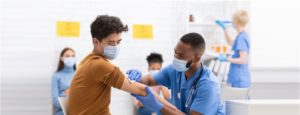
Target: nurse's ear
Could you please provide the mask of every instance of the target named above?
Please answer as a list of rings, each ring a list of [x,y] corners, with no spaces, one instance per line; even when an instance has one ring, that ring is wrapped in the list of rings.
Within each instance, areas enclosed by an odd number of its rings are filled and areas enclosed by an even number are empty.
[[[199,62],[201,59],[201,54],[200,53],[196,53],[194,56],[194,62]]]

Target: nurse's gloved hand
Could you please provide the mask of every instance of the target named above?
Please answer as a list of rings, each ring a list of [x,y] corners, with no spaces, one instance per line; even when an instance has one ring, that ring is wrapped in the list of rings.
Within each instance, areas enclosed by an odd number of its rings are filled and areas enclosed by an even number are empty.
[[[152,93],[149,87],[147,86],[146,88],[147,96],[141,96],[134,94],[130,94],[133,96],[143,104],[143,108],[144,107],[152,111],[158,112],[161,111],[162,107],[163,109],[163,105],[158,101],[157,101],[155,97]]]
[[[225,56],[227,55],[224,55],[220,54],[217,58],[219,61],[224,62],[228,61],[227,57]]]
[[[222,21],[218,20],[215,21],[217,25],[219,25],[224,31],[226,29],[225,25]]]
[[[137,81],[135,82],[140,82],[142,77],[142,72],[141,71],[132,69],[133,70],[129,70],[125,73],[127,74],[129,79],[132,80]]]

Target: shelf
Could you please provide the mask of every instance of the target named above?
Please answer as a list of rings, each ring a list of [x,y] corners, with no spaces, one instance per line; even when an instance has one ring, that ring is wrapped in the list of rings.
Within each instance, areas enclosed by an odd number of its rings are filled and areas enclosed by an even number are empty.
[[[201,27],[202,26],[218,26],[216,24],[212,23],[195,23],[191,22],[193,23],[188,23],[189,26]]]

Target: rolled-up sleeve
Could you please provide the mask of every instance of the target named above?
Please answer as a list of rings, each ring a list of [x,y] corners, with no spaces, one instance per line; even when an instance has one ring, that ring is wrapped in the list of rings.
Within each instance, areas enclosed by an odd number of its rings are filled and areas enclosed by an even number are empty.
[[[119,89],[122,87],[125,76],[119,68],[107,61],[101,60],[103,61],[93,61],[95,62],[91,63],[90,68],[91,77],[93,77],[96,82],[101,82],[103,83]]]
[[[235,42],[236,42],[236,46],[235,46],[234,50],[241,51],[248,51],[250,46],[249,45],[248,37],[246,35],[242,35],[238,37]]]

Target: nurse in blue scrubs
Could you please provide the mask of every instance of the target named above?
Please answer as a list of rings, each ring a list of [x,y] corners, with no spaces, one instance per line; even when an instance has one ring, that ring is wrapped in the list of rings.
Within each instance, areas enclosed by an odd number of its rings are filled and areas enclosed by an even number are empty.
[[[249,37],[246,31],[245,32],[245,27],[248,21],[248,15],[246,11],[242,10],[241,10],[234,13],[233,18],[233,22],[232,22],[234,27],[238,33],[238,34],[235,40],[232,39],[229,34],[224,23],[221,21],[217,20],[216,22],[224,31],[226,40],[232,47],[232,49],[234,53],[231,57],[226,57],[225,55],[221,55],[217,58],[221,61],[226,61],[231,62],[227,83],[231,85],[233,87],[241,88],[245,88],[250,87],[251,82],[249,69],[248,65],[249,61],[249,57],[250,47]]]
[[[70,84],[76,69],[75,58],[75,53],[73,49],[69,48],[64,48],[61,53],[60,55],[59,62],[57,70],[52,77],[52,101],[54,108],[54,114],[57,115],[64,115],[62,111],[62,109],[58,100],[58,97],[66,97],[68,96]]]
[[[129,78],[137,81],[151,86],[156,85],[162,85],[168,87],[171,91],[171,100],[172,104],[176,106],[180,111],[174,111],[172,114],[184,115],[223,115],[225,114],[223,106],[220,101],[220,84],[218,78],[212,73],[213,72],[200,62],[202,55],[205,50],[205,42],[203,38],[200,34],[196,33],[189,33],[181,37],[174,50],[174,56],[173,63],[165,67],[152,77],[141,77],[135,76],[134,78],[130,77]],[[155,99],[149,93],[148,96],[140,96],[134,95],[145,107],[152,108],[159,108],[159,104],[155,103]],[[167,115],[171,114],[169,110],[159,110],[163,115]],[[139,72],[137,71],[131,70],[127,73]]]

